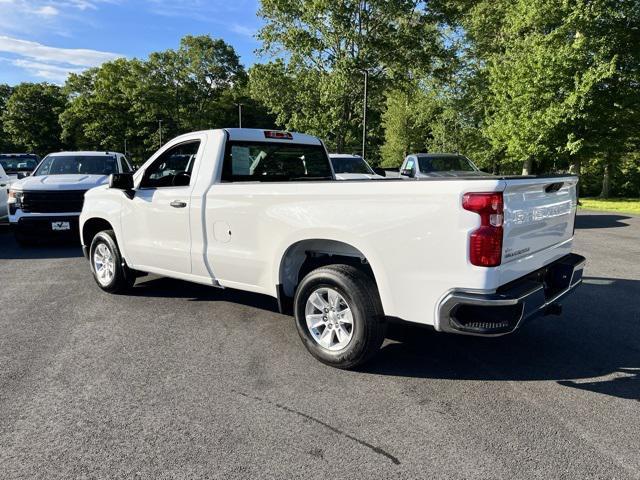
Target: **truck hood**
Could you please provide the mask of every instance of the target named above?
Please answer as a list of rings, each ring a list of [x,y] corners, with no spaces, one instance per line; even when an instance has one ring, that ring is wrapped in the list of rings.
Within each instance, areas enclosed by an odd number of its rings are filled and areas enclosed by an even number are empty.
[[[105,175],[70,174],[68,175],[47,175],[23,178],[12,183],[12,188],[25,191],[28,190],[33,191],[40,190],[44,191],[57,190],[87,190],[103,184],[107,183],[109,176]]]
[[[337,180],[348,180],[369,179],[369,180],[376,179],[382,179],[386,178],[376,174],[352,173],[339,173],[334,175]]]

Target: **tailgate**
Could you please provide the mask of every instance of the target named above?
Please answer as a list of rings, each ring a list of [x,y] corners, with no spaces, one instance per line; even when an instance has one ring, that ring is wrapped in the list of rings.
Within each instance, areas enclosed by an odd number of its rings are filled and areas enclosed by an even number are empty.
[[[502,264],[510,263],[541,251],[549,249],[570,239],[573,235],[577,198],[576,194],[578,178],[574,176],[564,177],[513,179],[505,179],[506,187],[503,194],[505,215],[502,260]]]

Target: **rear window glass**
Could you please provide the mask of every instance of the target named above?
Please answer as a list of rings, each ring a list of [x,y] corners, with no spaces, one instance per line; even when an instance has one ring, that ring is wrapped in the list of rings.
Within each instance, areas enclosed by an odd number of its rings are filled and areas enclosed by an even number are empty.
[[[372,174],[373,172],[365,161],[360,157],[335,157],[331,159],[334,170],[334,172],[338,174],[343,173],[366,174]]]
[[[11,172],[22,171],[31,171],[35,169],[38,163],[37,159],[31,156],[25,156],[21,157],[13,156],[11,157],[0,158],[0,163],[5,171]]]
[[[286,181],[309,180],[324,180],[333,178],[329,160],[323,145],[306,145],[286,143],[238,142],[228,142],[223,168],[222,180],[235,182],[242,181]]]
[[[418,157],[420,171],[423,173],[437,172],[452,171],[458,171],[462,172],[475,171],[477,170],[467,158],[463,156],[456,156]]]

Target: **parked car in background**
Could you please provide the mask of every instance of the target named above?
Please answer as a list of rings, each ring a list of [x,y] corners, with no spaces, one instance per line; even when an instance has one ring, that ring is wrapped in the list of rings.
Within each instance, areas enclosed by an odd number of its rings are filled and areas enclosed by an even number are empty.
[[[0,163],[0,221],[6,220],[8,216],[8,202],[7,204],[9,186],[11,182],[11,180],[4,170]]]
[[[25,153],[13,153],[9,154],[0,154],[0,163],[7,175],[11,178],[20,179],[31,174],[35,169],[40,161],[40,157],[38,155]]]
[[[334,154],[328,154],[337,180],[373,179],[380,179],[385,177],[381,175],[375,172],[372,168],[361,156],[348,154]]]
[[[352,368],[374,355],[384,340],[387,320],[399,319],[431,326],[438,331],[484,336],[511,334],[532,316],[559,312],[559,300],[580,284],[585,258],[571,253],[576,209],[577,176],[519,177],[491,177],[472,175],[448,179],[365,181],[356,182],[336,181],[325,147],[318,138],[298,133],[233,128],[190,133],[173,139],[149,159],[135,174],[112,174],[109,184],[88,191],[80,219],[81,242],[97,285],[107,292],[125,292],[143,271],[222,288],[233,288],[277,297],[281,312],[294,312],[298,333],[309,352],[322,362],[341,368]]]
[[[85,151],[81,152],[62,152],[49,154],[41,162],[32,175],[14,182],[9,191],[9,219],[17,241],[22,244],[30,244],[35,240],[48,238],[54,235],[77,235],[78,218],[82,209],[85,192],[92,188],[107,183],[110,174],[132,172],[132,168],[123,154],[114,152],[102,152]]]
[[[465,155],[442,153],[422,153],[408,155],[405,159],[400,169],[400,175],[412,178],[455,177],[484,176],[491,175],[481,171]]]

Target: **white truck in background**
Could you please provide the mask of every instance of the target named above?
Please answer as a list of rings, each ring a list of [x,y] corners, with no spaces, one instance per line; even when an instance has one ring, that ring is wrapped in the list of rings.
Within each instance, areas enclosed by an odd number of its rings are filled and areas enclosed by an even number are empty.
[[[132,168],[123,154],[115,152],[78,151],[80,152],[58,152],[47,155],[30,175],[13,182],[9,191],[9,220],[17,242],[23,245],[30,245],[36,241],[45,240],[55,237],[72,235],[77,238],[78,220],[82,207],[85,192],[94,187],[107,183],[110,174],[132,172]]]
[[[484,336],[502,335],[512,332],[533,316],[560,311],[557,302],[580,283],[585,259],[571,252],[576,206],[576,176],[530,177],[463,176],[413,181],[336,180],[324,145],[317,138],[297,133],[243,129],[223,129],[190,133],[169,141],[134,174],[112,174],[109,184],[87,191],[80,221],[81,242],[98,286],[107,292],[125,292],[143,271],[217,287],[239,289],[277,297],[282,312],[294,311],[296,327],[306,348],[320,361],[339,368],[352,368],[370,358],[383,343],[387,321],[398,319],[431,326],[437,331]]]
[[[481,176],[488,176],[487,172],[483,172],[469,159],[463,155],[455,153],[420,153],[407,155],[399,171],[401,176],[412,178],[462,177]]]
[[[386,176],[378,174],[360,155],[344,154],[330,153],[329,158],[331,162],[336,180],[345,180],[366,179],[373,180],[384,179]]]

